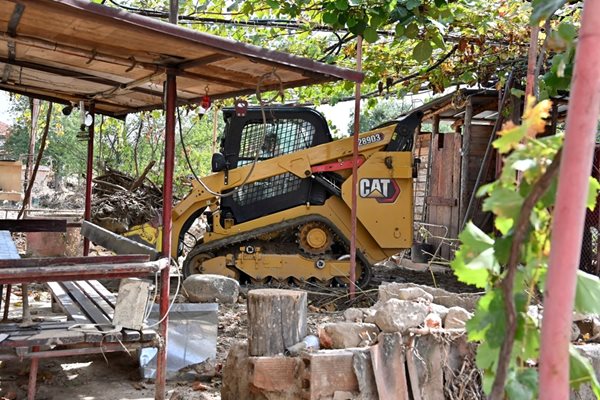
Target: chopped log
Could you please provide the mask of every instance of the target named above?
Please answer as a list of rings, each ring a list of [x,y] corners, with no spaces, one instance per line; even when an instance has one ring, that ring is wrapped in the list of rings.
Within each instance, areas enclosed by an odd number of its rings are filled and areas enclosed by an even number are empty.
[[[141,186],[150,170],[155,165],[156,161],[152,160],[153,161],[150,161],[141,174],[133,183],[130,187],[129,190],[132,192],[136,190],[137,188]]]
[[[251,290],[248,295],[248,310],[249,330],[248,334],[249,354],[253,356],[269,356],[284,353],[286,348],[299,342],[306,336],[307,328],[307,297],[306,292],[293,290],[271,289]]]

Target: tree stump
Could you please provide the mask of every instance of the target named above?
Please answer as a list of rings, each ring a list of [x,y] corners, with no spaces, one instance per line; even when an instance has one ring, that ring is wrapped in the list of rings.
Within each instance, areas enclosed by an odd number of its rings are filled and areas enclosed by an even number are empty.
[[[299,342],[306,336],[307,328],[307,297],[306,292],[293,290],[271,289],[259,289],[248,292],[248,313],[249,325],[248,340],[250,356],[270,356],[283,353],[286,348]]]

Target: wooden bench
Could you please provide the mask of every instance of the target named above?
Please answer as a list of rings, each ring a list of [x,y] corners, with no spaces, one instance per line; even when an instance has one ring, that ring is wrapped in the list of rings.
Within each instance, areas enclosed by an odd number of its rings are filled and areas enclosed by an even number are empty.
[[[12,259],[0,259],[0,284],[30,283],[35,282],[47,284],[56,303],[64,310],[69,320],[64,322],[45,321],[32,323],[29,327],[14,323],[0,323],[0,360],[12,360],[29,358],[31,362],[28,391],[28,399],[34,399],[36,390],[36,378],[39,359],[44,358],[134,350],[143,347],[159,347],[158,334],[152,330],[137,331],[129,329],[116,330],[111,323],[117,298],[95,279],[119,279],[127,277],[143,277],[159,272],[169,264],[166,259],[148,262],[148,255],[122,255],[118,256]]]
[[[126,342],[139,341],[148,341],[156,339],[156,331],[148,329],[141,331],[126,329],[115,332],[115,327],[111,324],[116,304],[116,296],[110,292],[97,280],[92,280],[82,281],[49,282],[46,284],[50,290],[55,304],[73,321],[83,327],[80,331],[85,332],[87,342],[102,340],[109,342],[120,341]]]

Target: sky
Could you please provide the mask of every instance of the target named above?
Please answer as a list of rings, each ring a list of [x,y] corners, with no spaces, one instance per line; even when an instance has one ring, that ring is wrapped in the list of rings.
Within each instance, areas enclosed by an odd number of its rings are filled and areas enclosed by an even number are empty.
[[[354,103],[352,100],[348,102],[339,103],[334,106],[325,105],[318,107],[318,110],[325,114],[326,118],[337,127],[340,134],[347,134],[347,127],[350,121]],[[9,124],[13,122],[14,118],[9,114],[10,106],[10,98],[8,93],[4,91],[0,91],[0,121]]]
[[[0,91],[0,121],[6,123],[10,125],[13,121],[13,119],[9,114],[10,104],[10,100],[9,95],[8,93],[4,91]]]

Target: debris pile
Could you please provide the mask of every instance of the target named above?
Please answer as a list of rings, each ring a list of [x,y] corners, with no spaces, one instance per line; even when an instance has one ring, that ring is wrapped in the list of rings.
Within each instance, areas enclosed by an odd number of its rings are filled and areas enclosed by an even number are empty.
[[[153,221],[158,225],[162,207],[162,190],[149,181],[144,181],[145,174],[136,179],[124,173],[109,168],[106,174],[94,179],[92,210],[92,222],[116,233],[122,233],[134,226]]]
[[[276,328],[271,336],[266,333],[258,335],[265,320],[275,318],[268,315],[253,319],[249,313],[249,336],[252,340],[232,346],[223,371],[222,400],[239,398],[280,400],[293,398],[350,400],[355,399],[400,398],[429,399],[457,398],[466,399],[483,399],[480,374],[475,365],[475,344],[467,342],[464,328],[466,321],[471,317],[479,294],[454,294],[443,290],[405,283],[386,283],[379,287],[378,303],[368,308],[349,308],[344,313],[345,321],[325,323],[316,328],[320,346],[306,345],[311,332],[306,332],[305,343],[285,343],[287,351],[257,355],[253,341],[263,340],[272,345],[275,336],[282,337]],[[303,321],[293,321],[290,330],[303,325]],[[299,353],[288,351],[295,347],[305,348]],[[272,315],[277,308],[267,307]],[[298,311],[286,315],[302,315]]]

